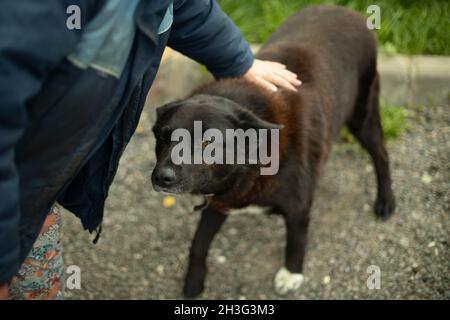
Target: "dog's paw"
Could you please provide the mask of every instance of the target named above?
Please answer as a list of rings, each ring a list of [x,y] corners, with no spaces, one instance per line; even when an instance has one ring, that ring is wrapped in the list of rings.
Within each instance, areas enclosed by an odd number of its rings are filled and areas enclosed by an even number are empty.
[[[395,199],[393,195],[389,195],[391,196],[383,197],[377,197],[377,199],[374,205],[374,211],[376,215],[376,217],[382,220],[386,220],[394,213],[396,205],[395,203]]]
[[[198,296],[203,292],[204,288],[205,274],[206,273],[203,269],[201,270],[197,270],[197,272],[189,272],[186,278],[183,290],[184,297],[190,299],[194,298]]]
[[[204,289],[204,285],[203,282],[199,281],[195,282],[190,282],[185,284],[183,291],[184,297],[190,299],[194,298],[200,295]]]
[[[293,291],[298,290],[301,286],[304,280],[303,274],[299,273],[292,273],[283,266],[277,273],[274,279],[274,286],[277,293],[283,295]]]

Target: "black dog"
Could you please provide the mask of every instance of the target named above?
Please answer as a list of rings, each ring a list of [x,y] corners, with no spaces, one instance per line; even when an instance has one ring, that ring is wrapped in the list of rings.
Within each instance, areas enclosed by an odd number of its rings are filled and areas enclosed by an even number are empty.
[[[157,163],[152,175],[152,181],[156,190],[178,193],[207,194],[208,205],[202,212],[201,219],[191,247],[189,265],[184,290],[185,297],[194,297],[202,292],[206,273],[206,258],[211,241],[229,214],[239,210],[255,210],[256,206],[284,216],[287,229],[286,261],[275,277],[275,289],[282,294],[299,288],[303,280],[302,269],[310,210],[319,173],[341,128],[346,125],[372,158],[375,167],[378,187],[374,210],[378,218],[386,219],[393,213],[395,205],[391,184],[388,155],[383,145],[378,102],[379,94],[376,41],[373,32],[367,29],[365,18],[356,13],[336,6],[318,6],[306,8],[288,19],[261,49],[257,55],[259,59],[277,61],[286,65],[291,70],[297,73],[303,84],[297,93],[284,90],[272,93],[242,79],[236,79],[214,82],[199,89],[189,98],[158,108],[158,118],[153,130],[157,139],[156,149]],[[260,165],[250,164],[187,164],[175,165],[170,156],[175,144],[171,139],[172,131],[178,128],[185,128],[192,132],[195,120],[202,120],[203,126],[220,130],[241,128],[270,129],[284,127],[280,130],[279,147],[279,170],[277,175],[260,175]]]

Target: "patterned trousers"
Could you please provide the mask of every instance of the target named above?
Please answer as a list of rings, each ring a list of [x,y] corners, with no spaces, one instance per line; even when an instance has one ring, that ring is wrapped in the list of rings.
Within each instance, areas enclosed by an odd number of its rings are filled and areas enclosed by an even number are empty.
[[[61,233],[61,218],[60,209],[55,205],[51,210],[46,219],[38,237],[34,245],[17,274],[12,280],[9,290],[9,295],[10,299],[35,299],[39,300],[46,299],[63,299],[64,293],[64,274],[65,276],[60,231]]]

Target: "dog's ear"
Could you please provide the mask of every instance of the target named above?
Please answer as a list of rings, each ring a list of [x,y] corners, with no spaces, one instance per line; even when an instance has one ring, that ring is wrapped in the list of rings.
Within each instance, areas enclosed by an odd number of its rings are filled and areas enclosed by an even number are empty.
[[[242,109],[237,112],[238,123],[239,122],[238,126],[243,129],[247,129],[251,128],[258,129],[281,129],[285,126],[279,124],[273,123],[265,120],[259,117],[253,113],[249,111]]]
[[[180,101],[174,101],[176,102],[172,102],[159,107],[156,110],[157,118],[159,119],[163,117],[164,117],[164,115],[168,114],[174,111],[180,107],[181,105]]]

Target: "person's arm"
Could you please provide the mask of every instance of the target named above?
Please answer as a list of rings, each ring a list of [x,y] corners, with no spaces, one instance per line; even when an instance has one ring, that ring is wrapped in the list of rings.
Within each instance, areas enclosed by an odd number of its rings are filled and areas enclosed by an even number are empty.
[[[174,19],[168,44],[172,48],[205,65],[216,78],[233,77],[243,76],[270,90],[276,90],[276,85],[296,91],[295,86],[301,85],[295,74],[287,70],[285,66],[274,62],[254,60],[250,47],[243,37],[240,31],[221,9],[215,0],[199,0],[193,1],[179,0],[174,2]]]
[[[7,292],[7,284],[18,270],[20,249],[18,228],[20,219],[19,194],[19,179],[15,161],[15,146],[23,133],[27,124],[27,114],[26,107],[29,100],[39,92],[46,77],[51,71],[74,47],[79,37],[79,32],[68,30],[66,26],[67,15],[66,11],[69,1],[53,0],[44,1],[26,0],[3,0],[0,12],[0,297]],[[71,4],[78,2],[70,0]],[[85,7],[80,4],[81,9]]]
[[[174,2],[174,18],[168,43],[170,47],[206,66],[211,73],[217,78],[232,77],[237,77],[243,75],[253,65],[253,55],[248,44],[244,39],[238,29],[226,15],[224,14],[215,0],[199,0],[193,1],[179,0]]]

